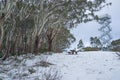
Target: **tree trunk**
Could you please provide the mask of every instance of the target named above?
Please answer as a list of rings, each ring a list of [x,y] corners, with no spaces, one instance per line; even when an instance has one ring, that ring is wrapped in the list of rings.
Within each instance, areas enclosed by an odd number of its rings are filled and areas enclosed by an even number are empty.
[[[48,51],[52,51],[52,41],[51,38],[48,42],[49,46],[48,44]]]
[[[38,45],[39,41],[39,37],[37,35],[35,38],[34,49],[34,51],[33,51],[36,55],[38,52],[38,47],[39,43]]]
[[[1,33],[0,40],[0,52],[2,48],[2,44],[4,36],[4,31],[3,26],[0,26],[1,27],[0,31],[1,29],[0,33],[1,31],[0,35]]]
[[[10,52],[11,42],[9,41],[4,55],[2,58],[2,60],[6,60],[8,57]]]

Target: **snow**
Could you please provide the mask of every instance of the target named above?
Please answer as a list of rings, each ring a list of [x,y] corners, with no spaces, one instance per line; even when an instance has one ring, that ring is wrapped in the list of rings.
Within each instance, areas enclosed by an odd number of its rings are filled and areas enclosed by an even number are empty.
[[[0,64],[0,72],[3,67],[3,71],[4,70],[9,67],[10,69],[11,70],[7,70],[6,74],[5,71],[1,72],[0,73],[0,78],[2,78],[4,80],[20,80],[17,78],[14,77],[20,77],[21,74],[25,73],[24,74],[24,75],[27,74],[27,77],[21,78],[21,80],[35,80],[34,77],[34,76],[38,76],[39,79],[35,79],[38,80],[43,76],[41,74],[47,73],[54,74],[54,72],[58,71],[60,73],[58,73],[61,77],[61,79],[59,80],[120,80],[120,61],[118,57],[115,53],[116,52],[110,52],[96,51],[92,51],[90,52],[79,52],[78,55],[69,55],[65,53],[49,55],[43,55],[31,56],[31,58],[23,59],[22,60],[20,64],[19,63],[18,65],[20,65],[19,68],[14,66],[16,64],[17,66],[17,63],[17,62],[7,65]],[[53,64],[48,67],[42,67],[38,65],[42,60]],[[28,70],[30,69],[34,71],[35,69],[35,72],[31,73]],[[16,75],[19,73],[17,72],[21,73],[20,75]],[[5,62],[7,62],[6,60]],[[58,80],[57,78],[56,80]],[[37,66],[36,64],[37,63]]]
[[[112,52],[81,52],[77,55],[65,55],[67,56],[63,55],[59,56],[60,55],[52,56],[51,60],[52,59],[51,62],[54,62],[59,67],[60,67],[61,70],[63,75],[64,75],[62,80],[120,80],[120,62],[116,57],[116,55]],[[53,58],[56,58],[55,61]]]

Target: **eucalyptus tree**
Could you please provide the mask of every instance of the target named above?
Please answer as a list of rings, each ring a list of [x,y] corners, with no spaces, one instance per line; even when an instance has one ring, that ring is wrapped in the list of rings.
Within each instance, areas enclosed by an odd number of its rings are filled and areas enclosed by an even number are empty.
[[[107,49],[110,45],[110,42],[112,38],[110,33],[112,30],[112,28],[110,26],[111,20],[111,16],[107,14],[106,14],[102,16],[101,16],[99,20],[99,24],[101,24],[101,27],[99,29],[100,32],[101,30],[102,34],[100,37],[101,43],[102,41],[102,48],[106,47]]]
[[[69,48],[72,43],[76,41],[75,36],[74,38],[73,34],[71,34],[69,29],[64,27],[61,27],[60,31],[57,32],[56,36],[53,40],[52,47],[53,45],[52,50],[56,52],[61,52],[67,48]]]
[[[5,32],[4,29],[4,23],[6,20],[6,19],[10,17],[13,6],[15,6],[14,2],[15,4],[15,1],[11,0],[12,1],[8,0],[9,1],[5,0],[1,0],[3,1],[0,1],[0,31],[1,29],[0,33],[1,31],[0,44],[0,49],[2,46],[2,44]]]
[[[74,27],[74,25],[79,23],[91,21],[95,19],[98,19],[97,15],[93,14],[96,12],[100,10],[106,5],[109,5],[105,3],[105,0],[96,0],[92,1],[84,0],[73,0],[75,1],[69,0],[29,0],[30,3],[31,1],[31,3],[35,8],[34,18],[35,22],[35,27],[33,33],[34,40],[33,43],[33,45],[35,41],[34,50],[35,53],[37,48],[38,50],[38,45],[40,36],[44,28],[49,27],[48,25],[49,23],[53,24],[61,22],[65,25],[69,27]],[[51,19],[51,17],[56,18],[57,18],[57,20],[52,22],[51,23],[50,21]]]
[[[56,35],[60,32],[64,32],[60,29],[63,28],[59,26],[62,24],[57,24],[53,26],[48,28],[47,31],[46,36],[47,34],[48,47],[48,51],[52,51],[52,46],[54,39],[58,36]]]
[[[102,46],[100,39],[96,37],[91,37],[90,40],[90,44],[93,46],[91,47],[101,48]]]
[[[0,36],[1,34],[0,41],[0,52],[2,50],[3,40],[4,42],[5,30],[5,24],[6,26],[5,22],[7,21],[7,19],[11,17],[11,14],[14,8],[14,6],[16,6],[15,2],[16,4],[16,1],[12,0],[3,0],[1,1],[0,2],[0,31],[1,29],[0,33],[1,31]],[[8,55],[7,53],[6,55]]]
[[[1,47],[2,54],[3,52],[4,54],[4,55],[3,59],[7,58],[5,57],[8,56],[8,53],[16,53],[14,52],[18,51],[19,44],[21,44],[21,34],[18,27],[17,26],[17,22],[19,18],[20,22],[22,20],[28,18],[30,14],[29,14],[31,10],[29,6],[29,4],[26,4],[22,3],[22,0],[4,0],[0,1],[0,25],[1,35],[0,33],[1,37],[0,42],[0,46],[4,46],[5,47]]]
[[[97,17],[99,16],[95,15],[95,12],[99,11],[104,7],[110,4],[105,1],[106,0],[94,0],[90,1],[86,0],[46,0],[3,0],[1,1],[0,2],[0,49],[2,49],[2,51],[6,51],[7,53],[18,52],[22,51],[25,52],[24,48],[28,47],[26,48],[31,50],[28,50],[29,51],[33,53],[37,53],[39,48],[39,44],[43,41],[44,36],[43,33],[48,32],[49,35],[50,30],[53,29],[53,30],[52,34],[54,35],[58,30],[59,34],[63,31],[61,30],[64,29],[68,27],[70,28],[75,27],[75,24],[91,21],[99,18]],[[31,17],[33,22],[33,27],[29,28],[30,25],[23,25],[22,24],[28,21],[31,22],[29,20]],[[6,50],[4,50],[1,48],[3,44],[3,40],[4,41]],[[56,34],[53,41],[58,40]],[[10,50],[14,49],[13,50],[13,51]],[[27,51],[26,49],[26,54],[27,52]],[[55,28],[58,27],[60,28]],[[70,37],[65,37],[68,38]],[[62,26],[64,27],[61,27]],[[58,33],[57,34],[58,36]]]
[[[77,46],[78,51],[79,50],[82,50],[84,47],[84,45],[82,40],[79,40],[79,42]]]
[[[94,37],[90,37],[90,43],[93,48],[94,46]]]

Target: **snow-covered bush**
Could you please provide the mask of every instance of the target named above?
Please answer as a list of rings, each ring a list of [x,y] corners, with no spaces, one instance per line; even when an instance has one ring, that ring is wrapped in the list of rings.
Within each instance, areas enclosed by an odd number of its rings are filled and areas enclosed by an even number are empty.
[[[48,70],[44,71],[42,75],[42,79],[40,80],[61,80],[62,76],[61,76],[59,71],[55,68],[49,68]]]
[[[40,55],[39,60],[40,58],[40,62],[38,62],[35,64],[36,66],[49,67],[50,65],[54,65],[52,63],[48,62],[48,55],[42,55],[44,54]]]
[[[119,58],[120,61],[120,52],[116,52],[116,54]]]

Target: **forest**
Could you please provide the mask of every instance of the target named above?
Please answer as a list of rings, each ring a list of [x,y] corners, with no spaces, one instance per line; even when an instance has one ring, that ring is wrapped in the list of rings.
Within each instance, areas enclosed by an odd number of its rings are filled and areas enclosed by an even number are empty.
[[[70,29],[75,28],[77,24],[84,23],[95,20],[99,20],[99,16],[95,14],[95,13],[99,11],[106,6],[111,5],[111,3],[108,3],[104,0],[97,0],[93,1],[83,0],[73,0],[75,1],[69,0],[1,0],[0,3],[0,57],[1,55],[3,60],[12,55],[16,55],[16,56],[21,54],[30,53],[36,54],[40,52],[45,52],[49,51],[56,52],[61,52],[66,48],[67,48],[75,41],[75,37],[70,33]]]

